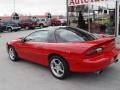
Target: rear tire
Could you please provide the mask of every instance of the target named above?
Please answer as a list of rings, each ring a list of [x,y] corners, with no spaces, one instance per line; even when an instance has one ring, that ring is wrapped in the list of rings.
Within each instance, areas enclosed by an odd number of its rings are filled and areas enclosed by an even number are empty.
[[[12,32],[12,28],[7,28],[8,32]]]
[[[52,74],[55,78],[60,79],[64,79],[68,77],[69,73],[69,68],[67,63],[66,63],[64,59],[58,56],[52,56],[49,61],[49,67]]]
[[[0,30],[0,32],[3,32],[3,30]]]
[[[51,26],[57,26],[55,24],[51,24]]]
[[[15,50],[11,45],[8,49],[8,52],[10,60],[16,62],[14,61],[19,61],[19,58],[16,51]]]
[[[45,26],[42,24],[40,24],[39,27],[42,28]]]
[[[19,31],[17,30],[19,29],[15,30],[15,32]]]
[[[31,27],[31,29],[35,29],[35,27]]]
[[[29,27],[27,26],[24,28],[27,30],[29,30]]]

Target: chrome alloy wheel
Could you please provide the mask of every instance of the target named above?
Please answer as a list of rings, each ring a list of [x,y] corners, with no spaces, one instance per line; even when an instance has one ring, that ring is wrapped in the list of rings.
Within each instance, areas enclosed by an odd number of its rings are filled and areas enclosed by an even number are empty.
[[[55,76],[60,77],[62,77],[64,75],[64,71],[65,72],[63,63],[58,59],[52,59],[50,65],[51,70]]]
[[[13,49],[14,48],[9,48],[9,53],[8,51],[9,55],[9,56],[11,60],[15,60],[15,53]]]

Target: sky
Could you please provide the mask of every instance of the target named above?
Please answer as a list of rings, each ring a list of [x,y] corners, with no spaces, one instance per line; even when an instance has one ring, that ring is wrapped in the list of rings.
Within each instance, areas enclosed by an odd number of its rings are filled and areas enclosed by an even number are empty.
[[[46,12],[49,12],[53,15],[66,15],[66,0],[15,0],[15,11],[20,14],[25,15],[45,15]],[[0,16],[5,16],[12,15],[12,14],[14,11],[14,0],[0,0]],[[108,1],[110,2],[110,6],[109,4],[110,7],[114,6],[114,3],[112,3],[109,1],[113,1],[111,0]],[[102,3],[97,4],[100,5],[106,6],[106,3],[102,4]]]
[[[49,12],[54,15],[65,15],[66,13],[66,0],[15,0],[15,11],[20,14],[27,15],[45,15],[46,12]],[[14,0],[0,0],[0,16],[7,15],[11,15],[14,11]]]

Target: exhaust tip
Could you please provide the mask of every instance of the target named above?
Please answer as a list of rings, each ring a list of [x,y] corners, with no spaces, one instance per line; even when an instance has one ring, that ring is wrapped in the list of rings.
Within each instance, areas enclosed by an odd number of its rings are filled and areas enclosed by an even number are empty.
[[[118,63],[120,61],[118,59],[114,61],[114,63]]]
[[[103,71],[99,71],[95,72],[95,73],[99,75],[103,73]]]

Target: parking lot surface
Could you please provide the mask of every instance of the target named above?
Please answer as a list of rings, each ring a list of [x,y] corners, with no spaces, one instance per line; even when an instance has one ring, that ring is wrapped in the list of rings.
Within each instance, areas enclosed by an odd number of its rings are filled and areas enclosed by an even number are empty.
[[[5,47],[6,42],[16,38],[23,37],[30,33],[34,31],[35,30],[30,30],[26,31],[22,31],[9,33],[0,33],[0,72],[0,90],[120,90],[120,63],[114,64],[112,65],[108,68],[100,75],[94,74],[95,73],[83,74],[72,74],[68,79],[64,80],[58,80],[52,76],[48,69],[40,65],[25,61],[13,62],[10,61],[8,57],[8,55],[6,51],[6,45]]]

